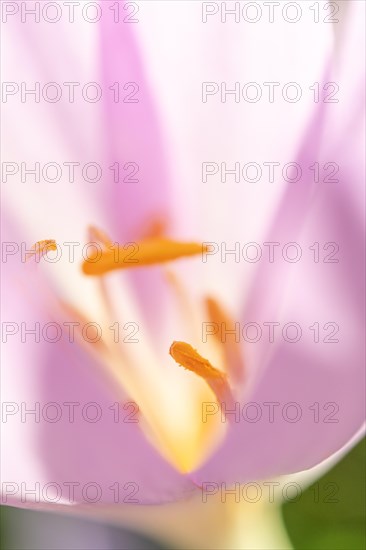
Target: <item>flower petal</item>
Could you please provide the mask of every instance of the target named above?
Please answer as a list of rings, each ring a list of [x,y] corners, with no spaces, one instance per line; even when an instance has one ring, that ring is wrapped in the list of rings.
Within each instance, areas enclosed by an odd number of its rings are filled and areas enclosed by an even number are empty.
[[[7,291],[3,298],[3,318],[10,332],[17,331],[14,335],[8,334],[4,347],[3,381],[4,385],[3,397],[6,414],[3,427],[2,486],[4,491],[3,502],[32,506],[35,502],[34,496],[25,492],[39,486],[36,491],[41,501],[65,504],[90,504],[95,497],[95,504],[120,503],[147,504],[172,501],[192,494],[196,489],[192,482],[177,472],[153,449],[140,428],[138,408],[122,390],[111,392],[111,385],[98,361],[71,337],[67,324],[76,320],[62,315],[41,264],[35,266],[19,262],[19,256],[12,255],[4,266],[4,281]],[[18,233],[10,228],[6,235],[6,240],[20,242]],[[38,337],[25,331],[34,329],[39,322]],[[70,496],[69,490],[74,491],[74,498]]]
[[[335,159],[339,166],[339,183],[309,182],[295,188],[293,183],[285,193],[267,240],[281,243],[296,242],[301,248],[302,257],[296,262],[285,262],[281,257],[273,262],[262,262],[256,276],[241,320],[243,324],[252,321],[259,323],[263,330],[261,342],[244,344],[251,380],[250,386],[240,403],[226,443],[209,462],[193,476],[195,482],[210,481],[240,482],[266,478],[309,468],[325,459],[348,442],[364,422],[364,351],[361,345],[364,333],[363,311],[365,294],[364,229],[359,207],[364,193],[363,186],[364,162],[361,148],[363,129],[363,108],[356,99],[365,92],[362,85],[353,88],[353,108],[347,117],[322,103],[314,116],[298,159],[300,166],[306,166],[316,158],[321,166]],[[265,322],[279,322],[274,343],[270,343],[268,335],[263,326]],[[286,323],[297,323],[301,331],[298,341],[287,341],[294,338],[294,332],[286,334],[282,330]],[[343,131],[332,132],[339,116],[343,122]],[[345,123],[350,131],[348,141],[344,142]]]

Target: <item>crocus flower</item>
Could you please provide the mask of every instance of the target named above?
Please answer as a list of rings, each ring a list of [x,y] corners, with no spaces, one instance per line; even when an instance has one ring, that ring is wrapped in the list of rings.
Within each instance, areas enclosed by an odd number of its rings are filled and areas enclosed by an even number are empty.
[[[363,424],[362,304],[364,295],[361,232],[362,163],[359,142],[362,85],[354,82],[344,92],[349,106],[334,113],[333,106],[320,101],[310,118],[297,158],[301,166],[338,160],[340,181],[331,185],[310,181],[287,185],[277,208],[274,199],[263,240],[278,243],[299,242],[306,254],[297,262],[263,260],[253,266],[217,266],[208,261],[221,230],[225,240],[247,241],[248,227],[238,211],[245,193],[219,193],[220,212],[219,227],[212,238],[205,225],[206,205],[176,201],[164,151],[163,132],[132,32],[127,26],[122,33],[105,17],[97,45],[104,91],[115,82],[138,82],[143,101],[129,104],[115,103],[111,94],[99,107],[78,105],[80,126],[65,127],[75,114],[74,106],[58,110],[53,104],[43,107],[56,117],[60,134],[77,152],[77,162],[98,159],[104,167],[140,159],[141,184],[115,184],[112,171],[94,187],[86,183],[36,183],[23,191],[42,204],[44,229],[36,238],[30,226],[6,212],[4,242],[28,244],[27,262],[21,262],[17,249],[8,249],[4,272],[4,319],[11,324],[4,347],[4,381],[7,420],[3,428],[7,446],[3,459],[3,491],[7,503],[23,506],[63,504],[130,505],[165,503],[192,498],[207,484],[233,484],[266,479],[311,468],[344,446]],[[202,338],[202,324],[233,326],[235,322],[260,324],[297,322],[304,332],[296,343],[292,338],[247,344],[230,338]],[[82,258],[78,248],[72,262],[66,253],[57,263],[46,263],[50,249],[76,241],[97,243],[101,256]],[[52,322],[74,330],[64,330],[59,340],[16,337],[17,327],[35,327],[37,322],[42,328]],[[56,420],[22,420],[18,407],[35,408],[37,403],[55,408]],[[261,419],[243,421],[243,407],[260,405]],[[218,270],[225,274],[219,295],[207,290]],[[97,322],[103,338],[83,334],[83,326]],[[19,195],[16,205],[28,220],[32,220],[27,200]],[[38,50],[45,75],[52,74],[51,57]],[[281,408],[290,402],[301,417],[291,422]],[[329,61],[324,81],[330,81],[333,68]],[[50,53],[59,56],[58,45],[50,41]],[[40,489],[35,497],[27,493],[39,484]],[[314,330],[326,331],[314,341]],[[70,72],[79,70],[70,59]],[[48,232],[57,225],[60,234]]]

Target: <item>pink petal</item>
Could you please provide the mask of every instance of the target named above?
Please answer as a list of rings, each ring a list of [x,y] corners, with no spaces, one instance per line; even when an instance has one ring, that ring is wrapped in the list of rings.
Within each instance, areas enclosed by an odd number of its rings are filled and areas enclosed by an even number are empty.
[[[274,345],[268,342],[268,333],[264,329],[260,344],[245,343],[244,348],[251,373],[250,388],[238,405],[238,415],[225,444],[207,464],[192,476],[196,482],[211,481],[241,482],[261,479],[309,468],[328,457],[348,442],[364,422],[364,351],[361,344],[364,334],[365,269],[364,264],[364,226],[359,206],[364,196],[363,186],[364,162],[362,147],[363,108],[357,98],[364,97],[363,84],[353,90],[351,111],[345,118],[342,106],[321,106],[314,116],[298,159],[299,164],[305,168],[316,160],[322,165],[333,160],[339,164],[338,183],[315,183],[311,181],[289,185],[266,240],[281,243],[274,263],[262,263],[254,280],[242,318],[242,324],[252,321],[262,324],[274,321],[280,323]],[[281,260],[281,247],[290,241],[300,243],[303,257],[297,264]],[[280,330],[288,322],[297,322],[303,331],[299,342],[284,342]],[[310,246],[320,242],[320,261],[316,263]],[[344,121],[343,132],[331,132],[338,117]],[[324,244],[336,242],[338,263],[332,263],[333,244],[323,249]],[[319,323],[320,341],[315,344],[314,337],[314,323]],[[340,330],[332,336],[340,342],[334,343],[328,341],[338,324]],[[272,418],[269,403],[276,403]]]
[[[3,400],[9,414],[3,421],[2,471],[3,503],[24,506],[34,505],[34,496],[24,496],[26,489],[31,489],[39,482],[41,501],[51,502],[53,489],[50,485],[49,493],[41,493],[47,484],[54,484],[61,489],[62,503],[86,504],[100,491],[96,504],[119,503],[149,504],[167,502],[188,496],[196,490],[192,482],[178,473],[160,457],[146,439],[140,428],[137,410],[134,404],[126,406],[131,400],[122,392],[113,393],[100,365],[76,343],[71,343],[63,323],[65,318],[59,315],[53,297],[53,291],[42,270],[42,259],[39,267],[20,263],[19,255],[10,257],[3,270],[6,292],[3,296],[3,322],[22,323],[29,329],[40,323],[41,335],[46,323],[57,323],[61,330],[62,338],[53,344],[42,338],[36,343],[33,335],[28,335],[24,344],[20,340],[20,331],[4,343],[3,379],[4,387]],[[20,242],[19,235],[8,223],[6,241]],[[40,411],[39,421],[31,413],[22,418],[21,411],[33,409],[38,406]],[[70,482],[75,482],[75,501],[71,500],[68,491]],[[64,403],[75,403],[75,422],[71,421],[70,408]],[[119,421],[114,417],[116,401],[121,403]],[[101,415],[100,421],[92,422],[87,418],[96,414]],[[48,330],[46,338],[52,338],[56,331]],[[12,495],[14,485],[5,484],[14,484],[20,490]],[[55,417],[60,419],[52,422]]]

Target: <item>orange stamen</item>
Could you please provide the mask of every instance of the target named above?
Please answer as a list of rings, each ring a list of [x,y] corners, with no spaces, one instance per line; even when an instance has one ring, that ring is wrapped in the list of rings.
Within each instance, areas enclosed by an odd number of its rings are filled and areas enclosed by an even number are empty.
[[[162,238],[168,234],[168,223],[166,217],[156,216],[148,221],[147,225],[143,229],[141,237],[141,241],[149,238],[158,238],[156,237]]]
[[[216,324],[219,330],[213,334],[216,340],[223,348],[225,356],[225,364],[227,372],[234,380],[239,382],[243,380],[245,373],[245,369],[241,346],[239,342],[236,342],[233,334],[226,335],[228,330],[234,330],[235,326],[235,322],[219,303],[218,301],[210,297],[207,297],[205,303],[209,317],[211,322]],[[225,341],[223,338],[223,334],[225,334]]]
[[[201,356],[190,344],[180,341],[174,341],[171,346],[169,352],[175,361],[184,368],[193,372],[205,380],[216,396],[217,400],[220,405],[225,404],[225,409],[232,409],[234,402],[233,396],[225,374],[224,374],[211,365],[209,361]]]
[[[150,238],[137,243],[128,243],[124,246],[116,245],[104,250],[98,249],[83,262],[82,269],[85,275],[101,275],[112,270],[139,267],[167,262],[180,258],[201,254],[207,251],[207,246],[198,243],[190,242],[180,242],[164,238]]]
[[[55,240],[42,240],[35,243],[32,247],[30,252],[26,256],[26,262],[34,258],[38,261],[50,250],[55,251],[57,250],[57,245]]]
[[[111,240],[107,234],[103,231],[95,226],[91,225],[93,226],[89,226],[88,231],[88,237],[90,242],[94,242],[102,244],[105,248],[113,246],[113,244]]]

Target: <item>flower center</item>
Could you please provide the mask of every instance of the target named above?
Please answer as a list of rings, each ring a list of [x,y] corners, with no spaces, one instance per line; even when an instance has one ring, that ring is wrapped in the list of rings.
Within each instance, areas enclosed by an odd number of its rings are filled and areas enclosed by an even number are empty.
[[[128,289],[124,292],[124,281],[104,276],[110,271],[165,263],[177,259],[201,254],[207,248],[196,242],[180,242],[165,238],[158,232],[134,244],[135,257],[125,247],[111,241],[108,236],[94,226],[89,229],[89,241],[98,244],[96,254],[82,263],[82,272],[97,282],[102,309],[99,321],[103,329],[103,340],[97,346],[88,342],[79,334],[79,342],[98,358],[104,373],[112,382],[120,401],[135,400],[141,413],[139,426],[161,454],[182,472],[190,472],[202,464],[218,445],[225,433],[227,426],[220,414],[204,414],[207,404],[217,403],[230,411],[233,407],[233,389],[230,384],[235,385],[242,363],[240,354],[235,345],[223,343],[217,340],[205,345],[205,355],[226,367],[226,372],[221,371],[189,344],[183,341],[173,341],[174,336],[194,327],[189,300],[178,277],[170,271],[166,273],[168,286],[179,298],[181,321],[181,328],[174,326],[169,353],[174,361],[198,376],[186,376],[183,370],[171,368],[171,359],[169,365],[168,345],[162,355],[154,341],[150,340],[149,327],[145,326]],[[143,337],[135,344],[128,344],[115,340],[109,329],[116,324],[116,319],[121,320],[120,325],[131,319],[137,319]],[[213,323],[227,322],[229,317],[215,300],[208,298],[205,304],[206,315]],[[61,305],[66,316],[81,320],[85,315],[71,306]],[[191,339],[201,348],[200,331],[196,329]],[[198,306],[194,304],[194,314],[200,316]],[[39,248],[45,247],[37,243]]]

